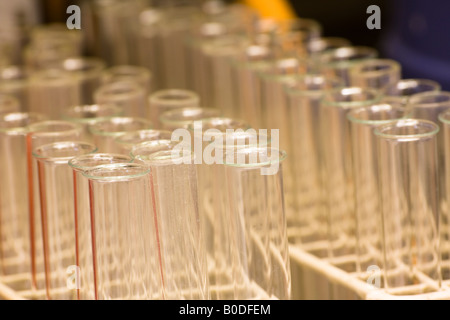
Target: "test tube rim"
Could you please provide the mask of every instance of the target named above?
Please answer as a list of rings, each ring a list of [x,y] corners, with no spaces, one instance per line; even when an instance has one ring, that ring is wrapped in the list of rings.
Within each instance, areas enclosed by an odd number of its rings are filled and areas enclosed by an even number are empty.
[[[82,172],[83,176],[91,181],[108,182],[120,182],[129,181],[137,179],[144,177],[151,172],[150,168],[144,165],[135,163],[126,163],[124,164],[121,163],[117,164],[111,164],[94,167],[86,171]],[[127,175],[122,174],[117,176],[111,176],[107,177],[95,175],[95,171],[96,172],[104,170],[109,170],[122,169],[125,168],[136,168],[140,169],[138,173]]]
[[[436,108],[442,106],[449,105],[450,103],[450,92],[444,91],[439,91],[435,92],[431,91],[433,92],[424,92],[412,95],[409,99],[408,102],[408,107],[423,108]],[[425,98],[432,97],[444,97],[447,99],[446,101],[438,102],[421,103],[420,101]]]
[[[86,150],[86,153],[80,154],[82,155],[91,154],[97,152],[98,148],[94,145],[90,143],[81,141],[63,141],[61,142],[56,142],[40,146],[34,149],[32,153],[33,157],[39,161],[50,162],[65,162],[67,159],[67,163],[76,156],[52,156],[40,154],[38,153],[42,150],[53,149],[57,149],[60,147],[79,146],[81,150]]]
[[[261,168],[269,166],[273,164],[281,164],[287,157],[286,151],[274,148],[248,147],[250,148],[246,148],[236,149],[232,151],[227,152],[224,158],[226,160],[227,158],[226,156],[231,153],[233,154],[243,152],[248,152],[246,153],[271,150],[271,152],[278,152],[279,156],[276,161],[272,161],[272,160],[260,163],[240,164],[230,163],[226,161],[225,160],[223,164],[228,167],[238,168],[243,169],[250,169]]]
[[[130,156],[121,154],[103,153],[91,153],[93,154],[82,155],[74,158],[69,161],[68,163],[70,167],[77,171],[82,172],[99,166],[106,165],[106,164],[95,165],[93,166],[89,166],[78,164],[76,163],[81,161],[84,160],[109,159],[112,160],[112,159],[123,160],[123,162],[121,161],[109,163],[107,164],[122,163],[132,163],[133,159]]]
[[[0,124],[8,121],[8,119],[7,118],[15,116],[20,116],[19,120],[30,119],[33,115],[37,120],[31,123],[39,123],[44,121],[48,118],[44,115],[39,113],[31,112],[11,112],[13,113],[8,113],[0,115]],[[31,125],[27,123],[27,125],[19,127],[15,126],[6,128],[7,127],[1,127],[0,125],[0,133],[8,133],[12,132],[25,133],[27,132],[27,128]]]
[[[428,120],[418,119],[402,119],[379,126],[375,128],[374,134],[380,139],[391,140],[414,141],[431,138],[437,135],[440,131],[439,125],[434,122]],[[386,130],[397,124],[414,124],[427,125],[433,129],[428,132],[420,134],[410,134],[406,135],[396,134],[388,134],[383,132],[383,130]]]
[[[100,125],[110,122],[121,120],[124,121],[121,123],[126,123],[126,122],[130,123],[134,121],[140,122],[140,124],[142,124],[147,125],[149,130],[153,128],[153,123],[150,121],[144,118],[132,117],[113,117],[105,120],[97,121],[93,124],[89,126],[89,130],[92,134],[102,136],[116,137],[131,131],[103,131],[99,129]],[[132,130],[135,131],[137,130]]]
[[[401,65],[397,61],[390,59],[368,59],[362,61],[359,63],[354,65],[350,70],[350,74],[354,76],[369,78],[382,76],[388,74],[392,72],[401,73]],[[375,66],[387,66],[387,69],[377,70],[364,71],[363,68],[368,67],[372,67]]]
[[[376,104],[384,97],[378,90],[370,88],[352,87],[343,87],[345,88],[340,88],[328,90],[327,89],[322,99],[322,103],[328,106],[335,107],[348,108],[352,108],[364,106],[368,106]],[[342,101],[332,102],[327,99],[327,95],[336,93],[340,92],[341,93],[345,90],[351,90],[356,92],[357,89],[361,93],[369,93],[373,95],[373,98],[368,100],[352,101]]]
[[[57,136],[63,134],[81,134],[83,128],[78,124],[66,121],[58,120],[50,120],[39,122],[32,124],[27,127],[27,132],[33,136],[46,137],[50,137]],[[70,129],[62,131],[37,131],[33,128],[40,128],[54,126],[56,125],[65,126],[70,127]]]
[[[84,124],[89,124],[93,122],[94,121],[101,121],[110,119],[114,117],[120,117],[120,115],[124,113],[123,108],[122,108],[114,104],[109,104],[102,103],[98,104],[90,104],[74,106],[71,107],[66,110],[63,115],[63,120],[73,122]],[[69,112],[74,110],[78,108],[81,109],[98,108],[102,108],[105,107],[112,109],[110,110],[115,110],[115,115],[90,118],[77,118],[69,115]]]
[[[164,89],[153,93],[149,98],[150,108],[154,107],[154,105],[160,106],[163,105],[166,107],[180,107],[180,104],[189,106],[196,105],[200,104],[200,99],[199,95],[195,92],[190,90],[182,89]],[[164,96],[176,96],[178,95],[184,98],[182,99],[164,99]]]
[[[370,106],[358,108],[351,110],[347,115],[347,119],[351,122],[357,124],[368,125],[373,126],[377,126],[390,123],[399,120],[405,119],[409,117],[408,110],[403,104],[399,103],[384,103],[382,102],[377,104]],[[366,120],[357,118],[355,115],[361,112],[373,109],[374,108],[384,108],[386,111],[389,106],[391,110],[403,111],[403,116],[398,118],[398,117],[392,119],[378,120]]]

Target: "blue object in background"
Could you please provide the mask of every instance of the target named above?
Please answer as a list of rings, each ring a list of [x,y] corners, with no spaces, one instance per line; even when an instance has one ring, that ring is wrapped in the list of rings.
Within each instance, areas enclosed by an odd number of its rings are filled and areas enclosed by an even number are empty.
[[[382,47],[383,55],[400,62],[403,68],[403,78],[425,78],[437,81],[441,84],[444,90],[450,90],[450,0],[435,0],[431,1],[419,0],[392,0],[391,24],[389,32],[386,33],[382,43]]]

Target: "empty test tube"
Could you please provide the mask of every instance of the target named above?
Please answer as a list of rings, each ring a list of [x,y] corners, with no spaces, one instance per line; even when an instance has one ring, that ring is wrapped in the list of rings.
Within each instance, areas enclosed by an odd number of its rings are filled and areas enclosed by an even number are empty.
[[[74,75],[66,71],[58,69],[49,69],[47,70],[39,71],[32,74],[30,78],[28,102],[29,108],[31,112],[43,113],[56,120],[60,119],[65,110],[73,106],[80,105],[80,89],[78,81]]]
[[[73,175],[68,163],[74,157],[96,152],[96,147],[90,144],[79,142],[57,142],[52,144],[40,146],[33,150],[33,155],[37,161],[40,205],[45,278],[46,298],[50,300],[58,299],[74,299],[74,291],[67,287],[67,269],[76,264],[74,214],[74,202]]]
[[[82,174],[96,167],[111,164],[125,164],[133,162],[131,157],[124,155],[95,153],[76,157],[70,160],[69,165],[73,171],[74,193],[74,214],[76,265],[78,268],[78,279],[77,298],[80,300],[93,300],[99,297],[96,282],[96,274],[94,277],[94,263],[92,235],[95,234],[95,228],[91,224],[96,220],[91,215],[89,193],[89,180]]]
[[[8,284],[15,290],[22,290],[31,289],[30,235],[29,230],[28,193],[24,191],[27,189],[27,176],[26,143],[27,127],[32,124],[46,120],[45,116],[37,114],[25,113],[12,113],[5,115],[0,115],[0,161],[2,165],[0,168],[0,191],[1,195],[0,200],[0,275],[4,276],[14,274],[21,275],[20,282]]]
[[[318,61],[320,68],[320,72],[327,76],[338,77],[342,79],[346,86],[351,86],[350,69],[358,63],[368,59],[374,59],[378,57],[378,53],[374,48],[357,46],[355,47],[343,47],[332,50],[326,51],[318,56]]]
[[[441,281],[439,249],[439,221],[440,217],[437,145],[437,134],[440,128],[435,123],[424,120],[406,119],[383,125],[375,130],[378,145],[379,163],[380,190],[382,207],[384,263],[383,267],[385,288],[390,293],[395,294],[395,290],[410,285],[415,284],[415,293],[424,293],[430,290],[439,290],[441,286]]]
[[[357,64],[351,68],[350,75],[351,85],[356,87],[377,89],[384,93],[388,87],[398,82],[401,78],[401,67],[399,63],[393,60],[385,59],[369,59]]]
[[[353,157],[353,173],[355,188],[355,209],[357,225],[356,231],[357,245],[356,249],[357,257],[357,272],[367,272],[372,265],[381,266],[383,262],[382,259],[382,225],[380,196],[378,187],[379,183],[378,160],[378,151],[376,143],[376,138],[373,132],[379,126],[400,120],[407,116],[405,109],[402,104],[384,104],[380,103],[369,107],[352,110],[348,115],[348,118],[351,123],[351,133]]]
[[[192,91],[187,90],[175,89],[169,89],[156,92],[151,95],[149,99],[150,111],[151,118],[154,123],[156,128],[161,128],[160,119],[159,121],[161,115],[168,111],[185,108],[196,107],[200,107],[200,98],[198,94]]]
[[[194,108],[185,108],[166,112],[161,115],[160,119],[161,125],[163,129],[171,131],[182,128],[183,129],[188,129],[193,122],[211,118],[216,118],[222,115],[219,110],[206,108],[192,107]]]
[[[392,84],[386,88],[385,92],[385,96],[382,100],[388,103],[392,102],[403,103],[405,106],[408,102],[410,97],[416,94],[428,92],[438,92],[442,90],[440,84],[434,81],[425,79],[402,79],[396,83]]]
[[[148,108],[146,92],[144,88],[136,82],[130,81],[121,81],[119,82],[115,82],[102,85],[95,91],[94,100],[96,104],[114,104],[122,108],[125,116],[134,117],[148,117]]]
[[[294,191],[290,200],[286,194],[286,202],[291,205],[291,210],[287,210],[287,219],[289,228],[293,231],[289,240],[293,243],[305,243],[327,239],[326,216],[326,203],[325,182],[323,178],[324,166],[320,148],[321,144],[320,121],[320,102],[327,91],[343,87],[343,82],[337,78],[328,78],[322,75],[308,74],[303,75],[292,76],[290,82],[285,88],[287,103],[287,117],[289,121],[288,132],[290,136],[290,148],[291,152],[284,162],[284,169],[287,165],[293,174],[293,183]]]
[[[371,106],[378,103],[381,97],[377,90],[353,87],[351,88],[335,89],[327,92],[322,99],[320,109],[321,151],[324,167],[324,177],[327,199],[329,250],[329,256],[334,257],[355,253],[355,247],[356,243],[355,232],[356,225],[354,207],[354,183],[352,161],[350,126],[346,116],[352,109]]]
[[[92,263],[94,286],[94,296],[96,300],[109,300],[113,299],[132,300],[149,300],[164,299],[167,280],[164,276],[165,266],[162,259],[159,222],[150,209],[155,206],[151,195],[152,187],[149,168],[143,164],[112,164],[95,167],[83,173],[89,181],[89,198],[91,223],[92,251],[93,259]],[[175,230],[170,230],[172,235]]]
[[[290,298],[291,290],[291,278],[287,240],[286,224],[284,208],[283,180],[282,175],[282,162],[286,156],[284,152],[266,147],[256,148],[249,148],[237,149],[226,154],[226,189],[228,193],[230,214],[232,218],[230,222],[235,230],[245,234],[245,250],[240,252],[241,263],[247,264],[249,278],[245,284],[250,287],[256,285],[261,290],[255,290],[252,299],[262,299],[273,298],[285,300]]]
[[[141,130],[147,130],[152,129],[153,124],[149,121],[145,119],[141,118],[119,117],[115,117],[113,118],[99,121],[90,126],[89,129],[94,139],[95,144],[98,148],[99,152],[108,153],[117,153],[118,146],[115,143],[115,139],[120,136],[126,133]]]
[[[119,117],[123,115],[123,109],[115,105],[100,104],[102,105],[83,105],[71,107],[66,110],[62,116],[63,120],[79,124],[83,127],[83,141],[93,142],[93,138],[90,132],[89,127],[99,121],[107,120],[115,117]]]
[[[101,74],[105,67],[105,63],[101,60],[96,58],[87,58],[83,57],[81,58],[73,58],[67,59],[62,61],[59,67],[64,70],[72,73],[77,80],[79,84],[80,89],[80,100],[81,104],[92,104],[94,101],[94,94],[97,89],[101,84]]]
[[[136,146],[132,152],[134,162],[146,164],[151,171],[150,179],[152,187],[151,192],[147,195],[153,199],[153,216],[158,222],[158,228],[160,236],[162,264],[164,271],[164,282],[167,299],[209,299],[210,295],[208,280],[207,264],[203,230],[201,228],[200,217],[198,207],[197,180],[196,170],[193,153],[189,151],[181,153],[172,152],[173,144],[168,144],[166,148],[155,152],[156,141],[152,145],[146,144]]]

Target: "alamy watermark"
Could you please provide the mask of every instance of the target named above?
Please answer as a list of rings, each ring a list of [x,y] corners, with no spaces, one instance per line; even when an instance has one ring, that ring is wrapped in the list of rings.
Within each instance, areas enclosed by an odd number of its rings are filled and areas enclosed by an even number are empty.
[[[381,10],[379,6],[375,5],[372,5],[368,7],[366,12],[367,14],[371,14],[366,23],[368,29],[371,30],[377,29],[381,29]]]
[[[72,5],[67,8],[66,13],[70,15],[67,20],[66,22],[67,28],[71,30],[76,29],[80,30],[81,28],[81,10],[79,6],[75,5]]]

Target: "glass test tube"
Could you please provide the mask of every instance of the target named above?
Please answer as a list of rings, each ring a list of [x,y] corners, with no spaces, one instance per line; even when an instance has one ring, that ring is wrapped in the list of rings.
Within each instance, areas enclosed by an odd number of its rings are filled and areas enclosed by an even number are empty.
[[[405,106],[408,102],[410,97],[416,94],[428,92],[438,92],[442,90],[440,84],[434,81],[425,79],[402,79],[396,83],[392,84],[386,88],[385,93],[383,101],[388,103],[392,102],[403,103]]]
[[[145,89],[135,82],[129,81],[121,81],[119,82],[115,82],[102,85],[95,91],[94,100],[96,104],[114,104],[122,108],[125,116],[136,117],[148,117],[148,107],[146,93]]]
[[[8,66],[0,69],[0,92],[4,94],[11,95],[18,99],[21,107],[21,111],[25,112],[29,110],[28,103],[28,74],[22,67],[18,66]]]
[[[29,201],[28,205],[30,241],[31,271],[32,288],[41,290],[45,288],[44,269],[44,262],[42,238],[41,209],[40,205],[37,163],[33,156],[33,151],[38,147],[49,144],[62,141],[79,141],[82,135],[82,127],[72,123],[63,121],[45,121],[32,124],[27,128],[26,146],[27,174],[27,188]],[[39,290],[37,294],[42,293]]]
[[[20,105],[18,100],[13,96],[8,95],[4,94],[0,94],[0,115],[10,113],[20,112]]]
[[[146,142],[161,140],[171,140],[172,132],[168,131],[160,130],[141,130],[139,131],[129,132],[124,134],[120,136],[115,139],[115,143],[120,154],[124,154],[129,155],[131,152],[134,146]]]
[[[115,143],[115,139],[120,136],[126,133],[141,130],[147,130],[152,129],[152,123],[145,119],[141,118],[119,117],[115,117],[110,119],[99,121],[89,127],[89,129],[94,139],[95,144],[98,148],[99,152],[108,153],[117,153],[118,146]]]
[[[189,151],[178,154],[172,151],[173,144],[168,144],[166,148],[155,152],[155,146],[158,142],[153,142],[153,146],[148,144],[139,145],[133,149],[132,154],[135,162],[147,164],[151,171],[150,179],[152,187],[151,191],[148,195],[153,199],[153,217],[157,219],[161,243],[162,268],[164,269],[164,282],[167,299],[189,299],[202,300],[210,298],[204,235],[201,226],[198,205],[196,168],[193,161],[193,153]]]
[[[94,103],[94,94],[97,89],[100,85],[101,79],[101,74],[105,67],[105,63],[101,60],[96,58],[87,58],[83,57],[81,58],[72,58],[62,61],[60,68],[73,74],[79,83],[80,89],[80,100],[81,104],[90,104]]]
[[[203,50],[204,58],[204,62],[209,71],[209,75],[206,80],[210,83],[210,94],[211,100],[209,105],[220,110],[224,116],[231,117],[239,117],[239,111],[237,107],[235,92],[231,59],[239,55],[245,47],[249,45],[248,40],[240,36],[232,35],[230,36],[220,37],[206,45]]]
[[[153,200],[150,196],[152,187],[149,168],[144,165],[132,164],[116,164],[104,165],[93,168],[83,173],[89,181],[89,195],[91,226],[93,265],[94,293],[95,299],[104,300],[120,299],[127,300],[153,300],[166,298],[164,291],[167,284],[167,279],[163,278],[165,269],[162,259],[159,222],[150,209],[155,206]]]
[[[64,111],[71,106],[75,106],[80,104],[80,94],[79,85],[75,77],[67,71],[56,69],[49,69],[33,73],[30,79],[28,102],[29,108],[31,112],[36,112],[48,115],[51,119],[60,119]]]
[[[187,59],[185,48],[185,41],[189,34],[190,29],[192,25],[191,23],[197,19],[200,13],[198,8],[186,6],[174,7],[165,9],[164,23],[161,24],[159,44],[161,51],[162,64],[165,77],[164,88],[189,88],[188,78],[189,74],[188,69]]]
[[[90,144],[80,142],[58,142],[41,146],[34,149],[33,156],[37,160],[38,170],[40,205],[45,277],[46,298],[50,300],[74,299],[74,291],[67,287],[67,269],[76,264],[74,213],[74,202],[73,175],[68,163],[74,157],[96,152],[96,147]]]
[[[389,86],[398,82],[401,78],[401,67],[399,63],[393,60],[385,59],[369,59],[353,66],[350,70],[350,79],[352,86],[364,88],[372,88],[377,89],[384,93]]]
[[[153,75],[152,82],[152,86],[154,90],[160,90],[163,88],[164,80],[164,76],[163,69],[160,63],[161,57],[158,50],[159,32],[159,25],[164,16],[162,10],[155,8],[147,8],[140,13],[139,18],[138,40],[137,44],[138,48],[138,57],[139,65],[146,68],[151,71]]]
[[[196,107],[192,108],[185,108],[166,112],[161,115],[160,120],[162,128],[165,130],[173,131],[177,129],[188,129],[188,127],[196,121],[212,118],[216,118],[222,115],[219,110],[215,109],[203,108]]]
[[[377,90],[353,87],[351,88],[335,89],[327,92],[321,102],[320,110],[321,152],[323,156],[324,171],[324,177],[327,199],[327,216],[329,243],[329,256],[332,258],[355,253],[355,247],[356,243],[355,232],[356,225],[354,208],[355,204],[351,141],[350,130],[350,125],[346,117],[349,111],[356,108],[367,107],[378,103],[381,98]],[[353,270],[355,266],[347,266],[349,272]]]
[[[415,293],[424,293],[430,290],[440,290],[441,282],[439,248],[439,190],[437,148],[437,135],[439,128],[436,124],[425,120],[406,119],[378,127],[374,133],[377,137],[379,160],[380,191],[382,204],[384,263],[383,269],[385,286],[387,291],[395,294],[395,289],[415,284]]]
[[[233,217],[230,222],[235,224],[234,229],[245,234],[245,251],[241,253],[241,258],[247,262],[250,277],[248,285],[253,288],[258,287],[254,292],[253,299],[258,298],[262,299],[273,298],[284,300],[290,299],[291,289],[291,278],[283,194],[282,162],[286,156],[284,152],[266,147],[237,149],[226,154],[226,188],[229,198],[230,213]]]
[[[375,59],[378,57],[378,53],[374,48],[357,46],[355,47],[343,47],[336,49],[327,51],[318,56],[318,64],[319,62],[320,72],[327,76],[336,77],[343,79],[346,86],[351,86],[350,69],[357,64],[368,59]]]
[[[233,78],[236,83],[235,88],[236,92],[234,94],[238,99],[237,101],[239,113],[239,117],[245,120],[254,128],[263,128],[262,124],[261,95],[261,90],[258,79],[258,73],[269,68],[269,64],[268,62],[271,58],[272,52],[265,46],[252,45],[245,49],[245,53],[240,57],[233,60]]]
[[[246,246],[246,240],[245,233],[240,232],[235,226],[239,217],[231,214],[229,206],[230,200],[228,193],[224,189],[224,182],[226,182],[226,168],[223,164],[227,152],[252,147],[268,148],[271,143],[271,137],[258,132],[252,128],[245,131],[239,130],[232,133],[224,133],[223,142],[216,134],[216,140],[206,147],[211,151],[210,156],[215,158],[215,162],[202,166],[199,176],[203,182],[208,182],[212,190],[212,207],[207,209],[207,220],[205,224],[205,233],[208,239],[207,243],[210,283],[218,288],[228,288],[228,290],[218,290],[213,292],[212,298],[220,300],[231,300],[250,299],[256,296],[250,284],[251,278],[245,256]]]
[[[152,90],[152,75],[148,69],[144,67],[133,66],[129,65],[120,65],[118,66],[114,66],[104,71],[102,77],[102,82],[105,84],[124,81],[130,81],[138,83],[145,91],[147,96]]]
[[[63,120],[79,124],[83,127],[83,141],[92,142],[94,140],[90,132],[89,127],[99,121],[107,120],[115,117],[119,117],[123,115],[123,109],[115,105],[100,104],[102,105],[84,105],[71,107],[66,110],[62,116]]]
[[[326,92],[343,86],[343,82],[337,78],[328,78],[322,75],[308,74],[293,76],[285,89],[287,100],[287,117],[289,121],[290,148],[291,152],[283,164],[285,169],[287,164],[293,174],[295,193],[292,194],[293,199],[289,199],[286,194],[286,202],[292,206],[294,210],[287,210],[287,222],[290,229],[290,242],[295,243],[304,243],[327,240],[326,213],[326,196],[323,175],[324,166],[320,148],[321,144],[320,117],[320,103]]]
[[[96,282],[96,274],[94,278],[94,263],[92,235],[95,234],[95,229],[91,223],[95,221],[95,217],[91,217],[89,193],[89,180],[82,174],[92,169],[103,165],[114,164],[123,164],[132,163],[131,156],[112,154],[105,154],[96,153],[76,157],[70,160],[68,165],[73,169],[74,192],[74,213],[76,265],[79,269],[77,296],[78,300],[93,300],[99,298]]]
[[[227,35],[230,27],[223,22],[213,20],[200,23],[200,25],[194,24],[190,33],[185,41],[186,67],[187,84],[189,88],[199,94],[204,104],[212,106],[213,101],[211,83],[210,65],[208,66],[204,52],[205,47],[210,43]]]
[[[441,212],[440,228],[441,232],[441,264],[442,276],[444,281],[450,280],[450,220],[449,211],[446,206]],[[444,198],[446,203],[450,203],[450,133],[450,109],[440,114],[439,117],[440,124],[444,137],[444,150],[445,154],[444,156],[445,178],[445,191],[441,190],[441,193]]]
[[[356,231],[357,245],[356,249],[357,257],[357,272],[367,272],[371,266],[381,266],[383,257],[381,245],[382,233],[382,227],[380,196],[378,188],[379,183],[378,162],[378,153],[375,136],[372,132],[379,126],[400,120],[407,116],[405,109],[402,104],[387,104],[381,103],[369,107],[351,110],[348,115],[348,118],[351,123],[351,133],[353,157],[353,173],[355,189],[355,209],[357,225]]]
[[[441,91],[443,92],[429,92],[419,93],[411,96],[406,107],[410,113],[411,118],[418,119],[428,120],[438,124],[440,124],[439,119],[440,114],[450,109],[450,92]],[[443,216],[447,216],[447,212],[450,212],[445,196],[446,192],[445,177],[446,174],[445,159],[444,132],[441,130],[437,135],[438,160],[439,170],[439,190],[441,191],[440,198],[440,209],[442,212]]]
[[[15,290],[27,290],[31,289],[30,235],[29,231],[28,194],[24,191],[27,187],[27,178],[26,143],[27,125],[46,120],[44,115],[25,113],[12,113],[5,115],[0,115],[0,161],[1,165],[0,170],[0,276],[16,275],[16,279],[10,283],[4,278],[4,283]]]
[[[64,60],[72,57],[76,57],[80,55],[79,50],[71,40],[67,38],[49,38],[41,41],[33,41],[24,49],[24,59],[25,65],[28,70],[36,71],[43,70],[50,68],[54,68]]]
[[[175,89],[169,89],[156,92],[151,95],[149,99],[150,111],[151,118],[154,122],[156,128],[161,128],[160,118],[162,114],[168,111],[185,108],[196,107],[200,107],[200,98],[198,94],[192,91],[187,90]]]

